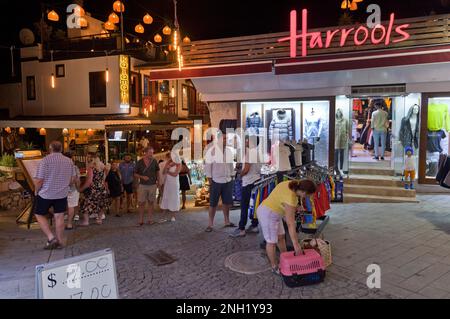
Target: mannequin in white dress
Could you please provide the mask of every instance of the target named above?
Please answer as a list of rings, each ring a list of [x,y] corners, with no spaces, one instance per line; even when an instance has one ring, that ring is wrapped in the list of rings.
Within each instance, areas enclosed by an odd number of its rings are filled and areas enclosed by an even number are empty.
[[[171,221],[174,222],[175,220],[175,213],[179,211],[180,207],[180,203],[179,188],[180,190],[179,181],[179,175],[181,168],[181,164],[176,164],[171,158],[166,164],[163,172],[165,175],[164,189],[162,198],[160,206],[162,210],[166,211],[170,211],[171,215]]]

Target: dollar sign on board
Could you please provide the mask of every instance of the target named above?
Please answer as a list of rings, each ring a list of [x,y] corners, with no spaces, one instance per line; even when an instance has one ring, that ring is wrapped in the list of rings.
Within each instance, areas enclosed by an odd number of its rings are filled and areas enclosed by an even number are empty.
[[[54,288],[55,285],[56,287],[57,281],[54,279],[56,275],[53,273],[52,273],[48,275],[48,280],[51,282],[47,285],[49,286],[47,287]]]

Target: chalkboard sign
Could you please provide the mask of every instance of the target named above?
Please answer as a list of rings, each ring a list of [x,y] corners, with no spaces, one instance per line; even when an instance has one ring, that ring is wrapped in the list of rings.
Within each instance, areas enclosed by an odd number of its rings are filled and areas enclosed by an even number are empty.
[[[110,248],[104,250],[82,255],[75,257],[61,260],[51,263],[36,266],[36,293],[37,299],[118,299],[118,293],[114,253]]]

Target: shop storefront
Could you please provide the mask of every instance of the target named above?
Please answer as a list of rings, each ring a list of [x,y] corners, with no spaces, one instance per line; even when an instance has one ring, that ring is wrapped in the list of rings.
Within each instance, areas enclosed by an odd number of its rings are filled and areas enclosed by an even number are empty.
[[[444,93],[450,86],[448,75],[450,68],[450,39],[447,34],[449,15],[444,15],[398,20],[392,14],[390,20],[372,29],[362,25],[343,28],[329,28],[304,30],[300,33],[270,34],[247,37],[201,41],[185,47],[185,67],[183,71],[167,69],[153,70],[150,75],[152,80],[190,78],[204,100],[208,101],[213,125],[215,118],[237,120],[242,128],[267,128],[266,134],[270,134],[270,127],[283,126],[287,135],[285,139],[291,141],[307,140],[315,146],[316,161],[320,164],[334,167],[346,175],[354,167],[366,167],[389,171],[392,176],[402,176],[406,146],[412,146],[416,157],[417,177],[420,183],[432,183],[436,172],[438,155],[449,151],[448,144],[450,93]],[[386,149],[384,161],[373,160],[374,143],[370,125],[371,116],[374,111],[374,103],[381,103],[388,114],[389,123],[386,134]],[[301,19],[305,19],[308,13],[302,10]]]

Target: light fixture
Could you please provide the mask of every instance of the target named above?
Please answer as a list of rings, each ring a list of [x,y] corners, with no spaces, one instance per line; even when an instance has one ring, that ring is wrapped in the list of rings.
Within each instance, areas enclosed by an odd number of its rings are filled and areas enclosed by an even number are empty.
[[[350,11],[356,11],[358,8],[357,3],[354,1],[353,1],[350,6]]]
[[[108,21],[104,23],[104,27],[106,30],[110,30],[111,31],[115,30],[115,26],[113,22],[109,21]]]
[[[6,127],[5,129],[5,133],[6,131],[9,135],[11,132],[11,128],[10,127]]]
[[[125,10],[124,4],[120,1],[115,1],[113,4],[113,10],[116,12],[124,12]]]
[[[105,77],[106,82],[108,83],[109,81],[109,72],[108,68],[106,68]]]
[[[175,98],[175,89],[172,85],[171,92],[171,97],[174,98]]]
[[[25,135],[26,132],[24,127],[20,127],[19,130],[19,135]]]
[[[125,36],[125,41],[128,45],[130,42],[130,40],[126,37]]]
[[[116,24],[120,22],[119,16],[114,12],[113,12],[109,15],[108,20],[108,21],[114,23],[112,24]]]
[[[145,31],[143,26],[141,26],[143,25],[139,23],[139,24],[135,26],[135,32],[137,33],[141,33],[141,34],[145,32],[143,31]]]
[[[143,22],[146,24],[152,24],[153,20],[152,16],[151,15],[147,13],[143,18]]]
[[[79,24],[81,28],[85,28],[88,27],[88,22],[86,18],[84,17],[80,17],[78,21],[79,21]]]
[[[162,42],[162,38],[160,34],[156,34],[154,37],[154,41],[157,43],[161,43]]]
[[[345,9],[350,8],[350,1],[348,0],[343,0],[341,4],[341,9]]]
[[[55,77],[53,72],[51,75],[51,88],[55,88]]]
[[[162,94],[160,91],[158,94],[158,100],[161,101],[162,101]]]
[[[59,16],[56,11],[52,10],[49,12],[48,12],[47,16],[48,20],[57,22],[58,20],[59,22]]]
[[[39,133],[41,136],[45,136],[46,134],[46,129],[45,128],[41,128],[39,129]]]
[[[191,39],[187,36],[186,35],[183,39],[183,43],[186,44],[190,44],[191,43]]]
[[[68,129],[66,128],[65,127],[62,131],[63,136],[67,136],[69,133]]]
[[[94,130],[89,128],[87,131],[87,135],[89,136],[93,136],[94,134]]]
[[[170,27],[166,25],[163,29],[162,32],[164,35],[170,35],[172,31]]]

